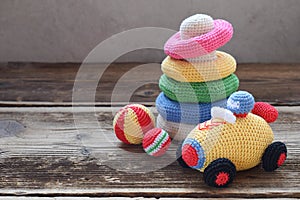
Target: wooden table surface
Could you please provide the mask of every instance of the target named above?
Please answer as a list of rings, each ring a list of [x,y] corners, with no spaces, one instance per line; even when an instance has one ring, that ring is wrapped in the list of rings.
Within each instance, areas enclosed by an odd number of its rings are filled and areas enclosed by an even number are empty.
[[[143,103],[153,107],[156,96],[160,93],[157,84],[160,72],[159,64],[151,64],[144,73],[138,74],[132,71],[140,63],[120,64],[112,64],[105,71],[98,84],[95,94],[95,102],[78,101],[72,104],[72,95],[75,77],[80,65],[76,64],[13,63],[1,63],[0,69],[0,199],[101,199],[125,199],[131,197],[135,199],[151,198],[186,199],[200,198],[257,199],[285,199],[300,198],[300,96],[299,91],[300,77],[300,65],[294,64],[240,64],[236,73],[240,79],[240,90],[246,90],[252,93],[258,101],[266,101],[276,106],[280,114],[278,120],[271,125],[275,134],[275,139],[287,143],[288,157],[286,163],[277,171],[270,173],[265,172],[258,166],[250,170],[238,173],[234,182],[229,188],[221,189],[210,188],[203,183],[202,174],[195,170],[181,168],[172,157],[176,148],[171,148],[167,157],[160,159],[147,158],[140,146],[126,146],[117,141],[112,130],[112,124],[113,114],[123,105],[129,102]],[[141,85],[127,98],[130,89],[137,86],[137,77],[148,84]],[[78,80],[84,86],[88,85],[96,76]],[[117,85],[120,89],[111,102],[113,90]],[[90,68],[100,68],[105,66],[100,64],[92,64]],[[86,87],[82,92],[83,97],[89,91]],[[126,74],[130,74],[130,78],[122,79]],[[122,84],[117,83],[122,80]]]

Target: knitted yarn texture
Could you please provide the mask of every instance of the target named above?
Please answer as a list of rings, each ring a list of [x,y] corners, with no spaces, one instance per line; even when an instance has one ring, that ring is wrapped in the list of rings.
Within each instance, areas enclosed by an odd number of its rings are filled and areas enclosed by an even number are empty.
[[[165,130],[163,130],[160,128],[156,128],[149,130],[144,136],[142,145],[145,152],[149,155],[157,157],[157,156],[161,156],[166,152],[169,147],[171,143],[171,140],[168,134]]]
[[[214,21],[214,28],[210,31],[204,34],[199,35],[188,39],[183,39],[181,37],[182,33],[178,32],[171,37],[166,43],[164,47],[165,53],[173,58],[178,59],[183,59],[197,57],[210,53],[226,44],[232,37],[233,33],[233,29],[232,25],[228,22],[224,20],[219,19]],[[183,33],[182,37],[184,38],[187,36],[184,36],[187,33]],[[208,27],[211,24],[207,23]],[[209,28],[206,30],[209,30],[210,26]]]
[[[172,100],[180,102],[198,103],[201,102],[208,103],[217,101],[226,98],[238,89],[239,85],[239,80],[237,76],[232,74],[225,78],[213,81],[203,82],[190,82],[192,83],[184,82],[180,82],[166,76],[167,75],[162,75],[159,81],[159,87],[166,96]]]
[[[146,107],[142,105],[138,104],[130,104],[120,109],[115,116],[113,121],[113,125],[114,131],[118,139],[123,142],[127,144],[141,144],[145,133],[151,129],[154,128],[155,124],[155,118],[151,111]]]
[[[172,100],[167,97],[162,93],[160,93],[156,100],[156,107],[158,112],[162,117],[168,121],[179,123],[194,124],[194,125],[205,121],[211,118],[211,108],[214,106],[221,107],[225,108],[226,106],[227,99],[223,99],[219,101],[211,103],[196,103],[198,104],[190,103],[180,103]]]
[[[237,118],[236,124],[222,123],[215,123],[211,120],[200,124],[188,135],[183,145],[183,154],[185,154],[185,162],[192,163],[190,159],[192,159],[194,164],[193,168],[197,169],[203,172],[209,163],[219,158],[226,158],[232,161],[238,171],[249,169],[257,165],[261,162],[261,157],[268,145],[272,142],[274,138],[272,130],[266,121],[259,117],[251,113],[250,113],[244,118]],[[196,149],[196,151],[184,152],[184,145],[188,145],[192,147],[192,149]]]
[[[236,68],[236,62],[234,58],[229,54],[225,53],[226,52],[217,51],[217,59],[212,61],[200,62],[193,63],[183,60],[177,60],[170,57],[169,56],[164,59],[161,65],[161,68],[164,74],[173,79],[182,82],[204,82],[216,80],[224,78],[230,75],[235,72]]]

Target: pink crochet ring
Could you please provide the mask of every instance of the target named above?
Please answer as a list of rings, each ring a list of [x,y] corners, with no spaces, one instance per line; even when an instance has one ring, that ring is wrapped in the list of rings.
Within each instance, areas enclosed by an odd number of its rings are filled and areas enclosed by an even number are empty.
[[[181,39],[181,34],[182,33],[178,32],[171,37],[166,43],[164,47],[165,53],[173,58],[178,59],[182,59],[193,58],[205,55],[212,52],[217,49],[226,44],[232,37],[233,33],[233,29],[232,25],[228,22],[224,20],[219,19],[214,21],[214,27],[211,31],[204,34],[200,35],[184,40]]]

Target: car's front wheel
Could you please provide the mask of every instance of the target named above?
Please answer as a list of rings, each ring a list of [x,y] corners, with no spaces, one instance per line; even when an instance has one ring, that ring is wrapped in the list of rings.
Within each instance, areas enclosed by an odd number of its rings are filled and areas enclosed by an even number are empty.
[[[204,180],[207,185],[220,188],[221,187],[225,187],[229,185],[233,180],[236,174],[236,168],[234,164],[228,159],[224,158],[219,158],[210,163],[205,169],[204,172]]]

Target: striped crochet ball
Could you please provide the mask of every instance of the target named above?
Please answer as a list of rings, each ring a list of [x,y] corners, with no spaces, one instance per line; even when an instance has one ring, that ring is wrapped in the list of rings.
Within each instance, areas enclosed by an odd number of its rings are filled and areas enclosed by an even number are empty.
[[[149,155],[156,157],[161,156],[166,152],[169,147],[171,143],[171,140],[168,133],[162,129],[160,128],[155,128],[153,129],[152,129],[146,133],[143,139],[143,143],[142,143],[144,151]]]
[[[154,116],[148,108],[142,105],[138,104],[130,104],[120,109],[115,116],[113,121],[113,125],[114,131],[118,139],[123,142],[127,144],[141,144],[145,133],[154,128],[155,126],[155,118]]]

